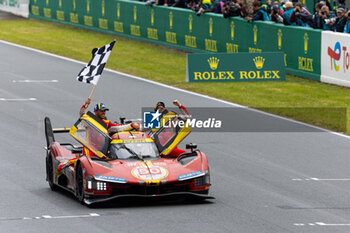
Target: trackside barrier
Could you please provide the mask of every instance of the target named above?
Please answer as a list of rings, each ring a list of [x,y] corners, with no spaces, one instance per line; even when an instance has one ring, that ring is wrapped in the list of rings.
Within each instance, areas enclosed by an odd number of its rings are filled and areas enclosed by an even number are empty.
[[[349,34],[329,32],[322,32],[322,39],[321,52],[322,50],[321,59],[322,63],[321,81],[327,83],[350,87],[350,36]]]
[[[29,12],[29,0],[0,0],[0,10],[12,13],[13,14],[28,18]]]
[[[199,16],[188,10],[170,7],[152,6],[147,6],[143,3],[135,1],[110,0],[30,0],[30,17],[40,19],[69,24],[87,29],[119,35],[195,52],[225,52],[229,53],[246,52],[284,52],[284,62],[287,73],[296,75],[315,80],[320,81],[320,57],[321,31],[312,29],[288,26],[267,22],[248,22],[238,17],[227,19],[218,14],[203,14]]]

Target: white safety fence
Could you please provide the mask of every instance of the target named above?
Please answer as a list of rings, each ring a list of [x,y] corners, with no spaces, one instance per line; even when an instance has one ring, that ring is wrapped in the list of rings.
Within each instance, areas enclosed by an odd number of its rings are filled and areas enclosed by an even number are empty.
[[[29,12],[29,0],[0,0],[0,10],[4,11],[9,12],[16,15],[28,18]]]
[[[350,87],[350,34],[338,33],[327,31],[322,32],[321,45],[321,82],[329,83],[343,86]]]

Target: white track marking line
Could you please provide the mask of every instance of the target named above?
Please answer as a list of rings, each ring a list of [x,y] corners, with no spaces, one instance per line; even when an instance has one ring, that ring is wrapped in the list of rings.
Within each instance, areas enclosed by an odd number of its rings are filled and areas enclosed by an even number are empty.
[[[64,219],[81,218],[98,217],[102,216],[102,215],[95,213],[88,213],[90,214],[79,215],[61,216],[57,216],[45,215],[34,217],[28,217],[10,218],[2,217],[1,216],[0,221],[19,220],[38,220],[55,219]]]
[[[63,219],[78,218],[84,218],[91,217],[95,217],[97,216],[93,216],[89,214],[90,215],[79,215],[65,216],[61,216],[51,217],[54,219]],[[100,216],[99,214],[98,216]]]
[[[297,226],[324,226],[328,227],[337,226],[350,226],[350,223],[329,223],[319,222],[315,222],[313,223],[295,223],[292,225]]]
[[[303,179],[297,178],[295,179],[291,179],[294,181],[350,181],[350,178],[305,178]]]
[[[339,224],[335,223],[330,223],[332,224],[320,222],[316,222],[315,224],[321,226],[350,226],[350,223],[339,223],[341,224],[337,223]]]
[[[160,86],[174,90],[201,97],[224,103],[231,106],[245,108],[258,113],[280,119],[295,123],[306,126],[310,127],[326,132],[339,136],[344,137],[350,139],[350,136],[336,132],[316,126],[284,117],[261,111],[256,109],[249,108],[249,107],[230,102],[212,97],[205,95],[182,89],[157,82],[132,75],[109,69],[106,68],[107,71],[134,79],[139,80]],[[61,56],[35,49],[20,45],[5,41],[0,40],[1,43],[9,45],[16,47],[25,49],[42,54],[50,56],[64,60],[74,62],[79,64],[86,65],[86,63],[84,62]]]
[[[12,80],[13,83],[56,83],[59,81],[57,80]]]
[[[8,98],[0,98],[0,101],[35,101],[38,99],[34,98],[16,98],[12,99]]]
[[[90,216],[96,217],[101,216],[99,214],[95,213],[90,213]]]

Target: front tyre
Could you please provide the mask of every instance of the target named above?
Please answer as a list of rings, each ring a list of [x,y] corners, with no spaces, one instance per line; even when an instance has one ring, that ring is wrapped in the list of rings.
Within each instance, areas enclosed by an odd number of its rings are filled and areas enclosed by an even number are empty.
[[[76,183],[75,193],[78,200],[81,204],[84,204],[84,200],[85,196],[84,188],[83,173],[82,168],[80,163],[78,163],[76,167],[76,176],[75,185]]]
[[[56,184],[54,184],[54,171],[52,158],[51,153],[48,153],[46,157],[46,170],[47,180],[52,191],[56,191],[58,188]]]

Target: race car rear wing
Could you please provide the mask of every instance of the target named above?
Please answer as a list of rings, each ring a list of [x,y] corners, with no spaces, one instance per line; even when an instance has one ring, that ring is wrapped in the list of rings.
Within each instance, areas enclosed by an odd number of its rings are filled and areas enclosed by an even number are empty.
[[[69,133],[69,132],[71,128],[69,127],[65,127],[63,128],[53,128],[53,133]]]
[[[56,141],[54,135],[57,133],[61,134],[62,133],[69,133],[71,128],[70,127],[56,128],[52,128],[52,125],[49,117],[45,117],[44,121],[45,125],[45,133],[47,145],[43,148],[46,150],[48,150],[50,145],[54,142]],[[75,153],[81,151],[81,147],[77,146],[74,146],[70,143],[60,143],[60,145],[65,146],[71,146],[72,148],[71,150]]]

